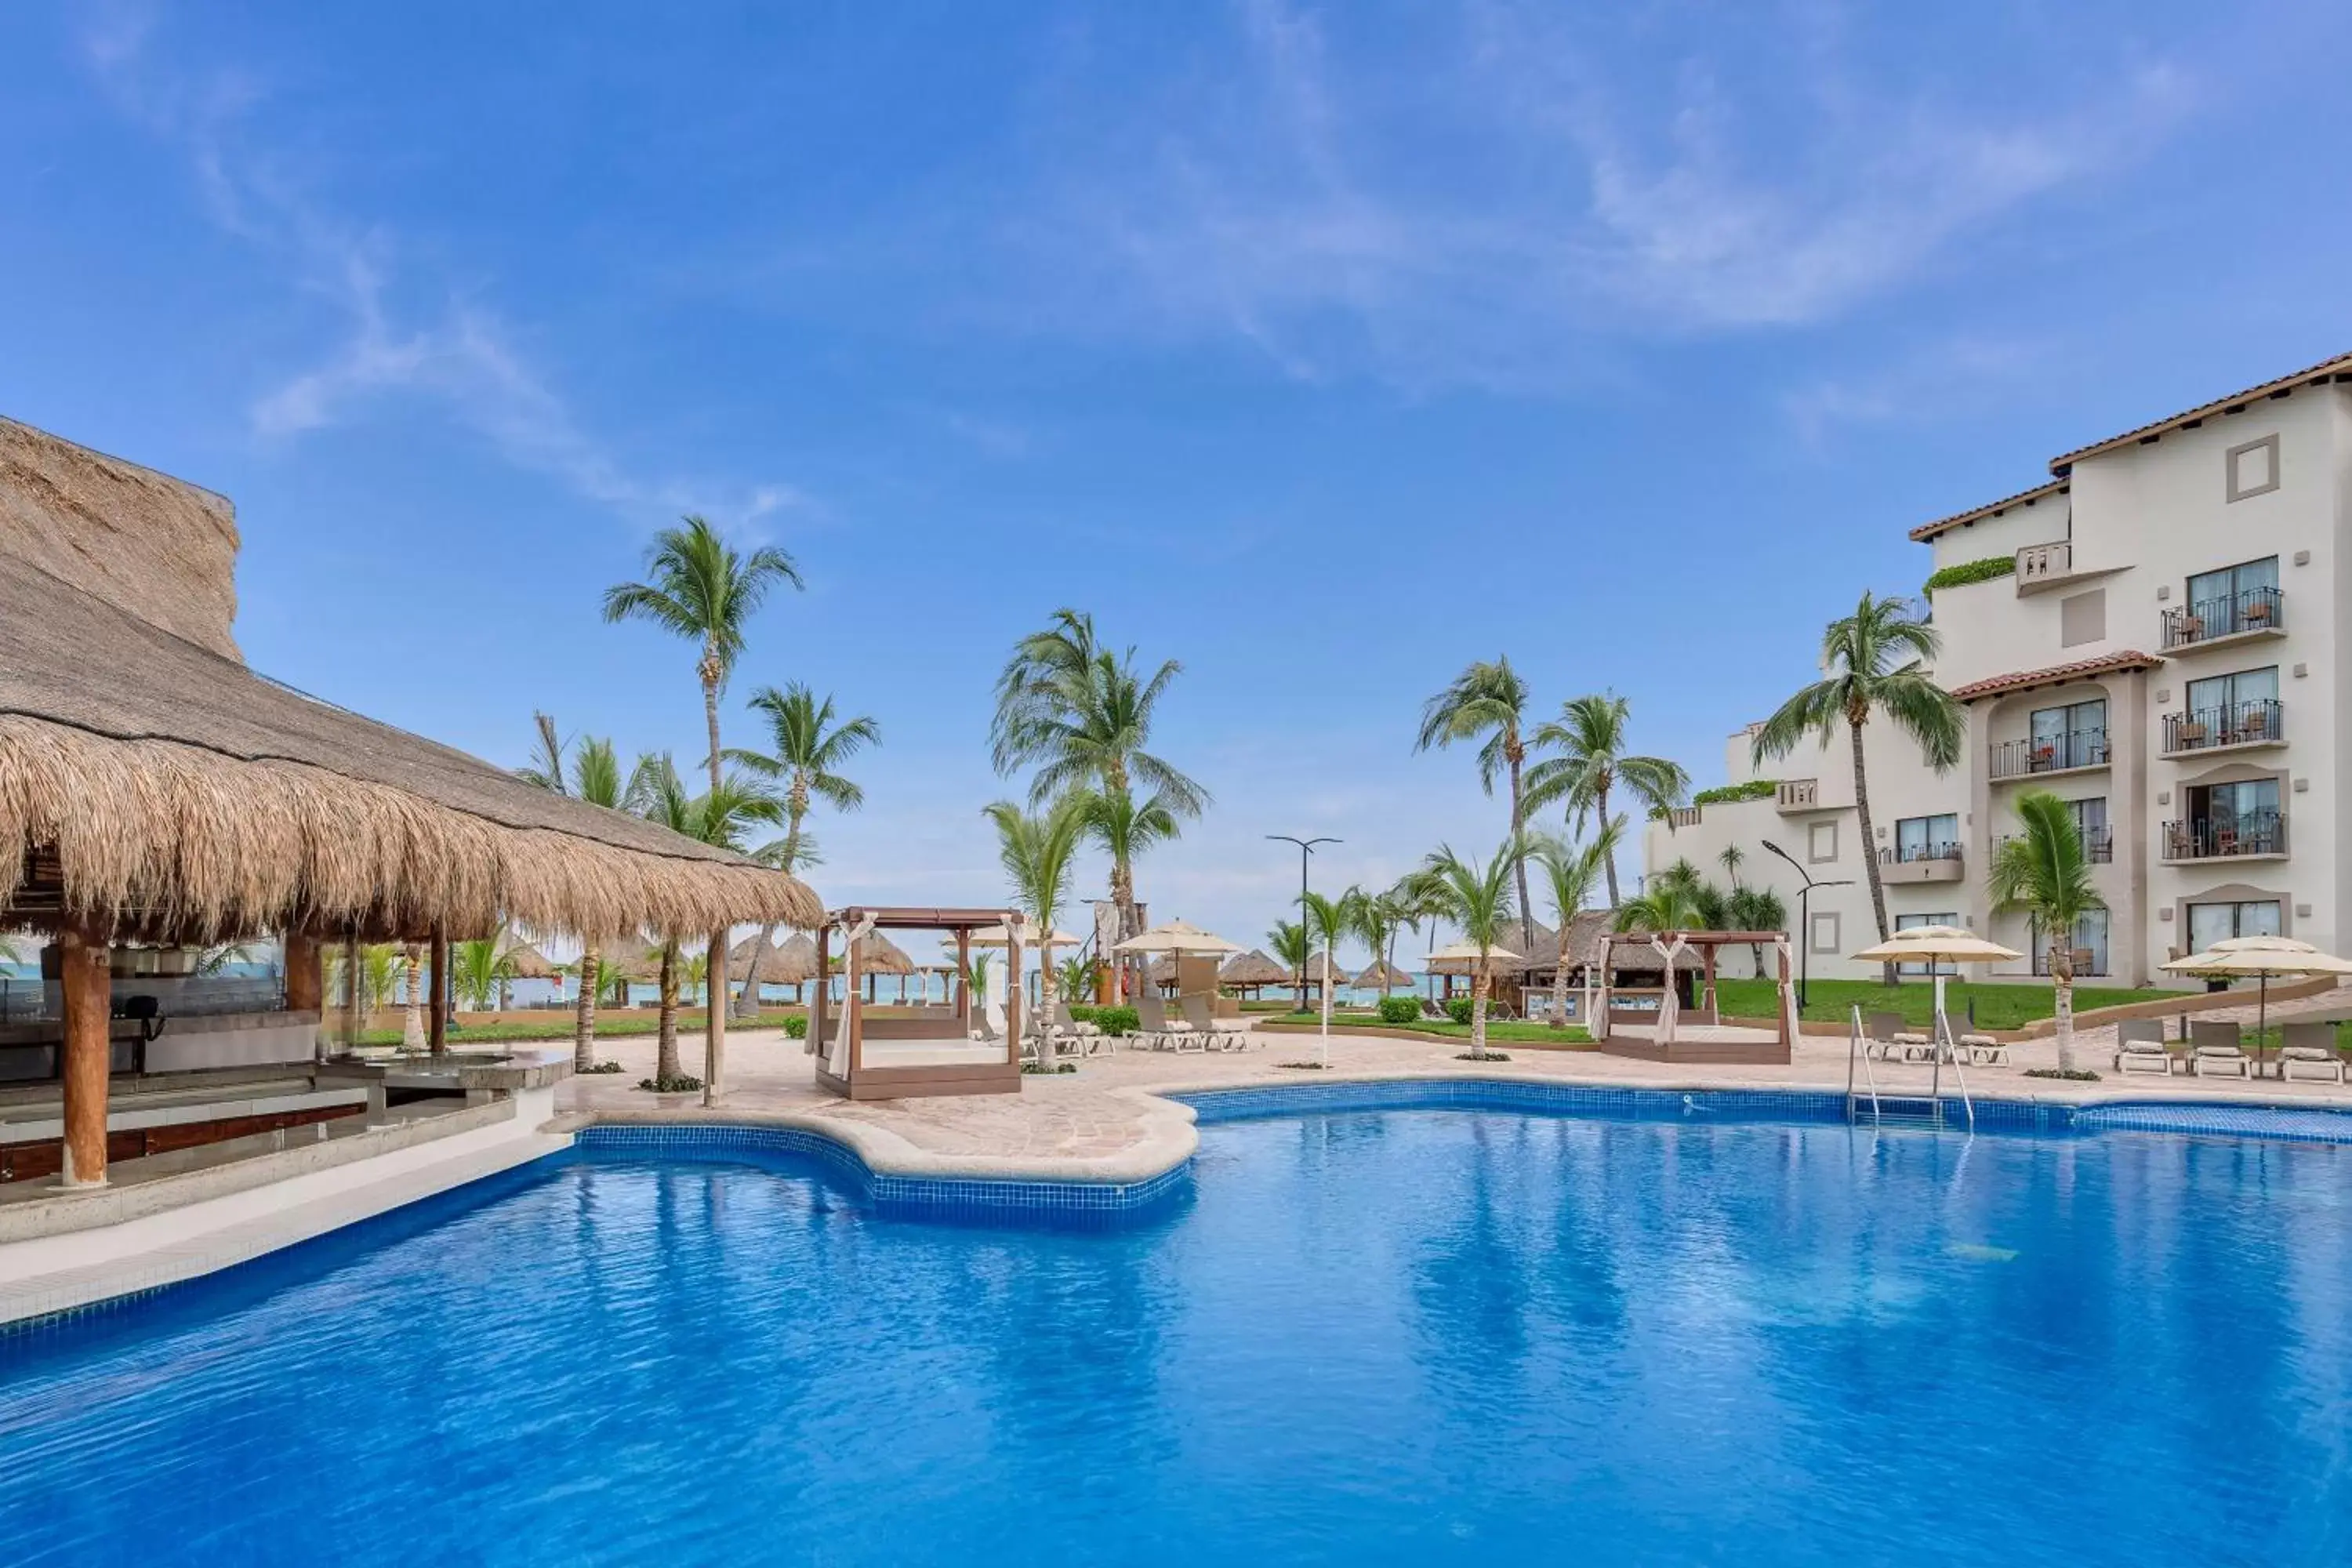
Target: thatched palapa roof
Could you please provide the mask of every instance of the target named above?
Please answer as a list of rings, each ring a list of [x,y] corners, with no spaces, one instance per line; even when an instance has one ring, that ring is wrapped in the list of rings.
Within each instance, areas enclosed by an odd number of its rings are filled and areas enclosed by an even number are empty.
[[[1291,981],[1290,971],[1262,951],[1254,950],[1231,959],[1219,973],[1220,984],[1250,987],[1286,984]]]
[[[912,958],[877,930],[856,943],[856,968],[861,977],[867,974],[898,975],[917,973]],[[839,974],[846,972],[843,954],[835,951],[829,954],[832,973]]]
[[[1391,989],[1398,987],[1410,987],[1416,983],[1412,974],[1382,960],[1377,961],[1357,974],[1351,983],[1358,989]]]
[[[455,939],[487,934],[508,917],[543,932],[704,931],[740,921],[814,924],[822,905],[797,879],[637,819],[541,790],[479,759],[318,700],[247,669],[226,636],[235,531],[226,500],[0,421],[0,925],[89,919],[150,940],[194,941],[304,926],[322,933],[421,939],[437,923]]]
[[[532,943],[521,942],[510,942],[500,953],[512,976],[517,979],[545,980],[556,978],[559,972]]]
[[[816,953],[813,939],[805,933],[796,933],[779,944],[772,966],[763,965],[762,981],[783,984],[800,984],[815,979],[817,974]]]

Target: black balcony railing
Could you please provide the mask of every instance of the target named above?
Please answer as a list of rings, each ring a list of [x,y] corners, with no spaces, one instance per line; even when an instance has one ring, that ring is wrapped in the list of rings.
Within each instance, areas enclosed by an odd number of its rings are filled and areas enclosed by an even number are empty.
[[[2163,826],[2167,859],[2195,860],[2256,855],[2280,855],[2286,852],[2286,818],[2282,812],[2262,811],[2230,816],[2202,817],[2167,822]]]
[[[2233,745],[2275,742],[2283,739],[2283,706],[2277,699],[2261,699],[2164,715],[2164,751],[2168,754]]]
[[[1998,779],[2078,768],[2103,766],[2109,763],[2107,732],[2102,727],[1999,743],[1992,748],[1990,776]]]
[[[2283,595],[2277,587],[2255,587],[2232,594],[2198,600],[2165,612],[2163,618],[2163,647],[2171,649],[2249,632],[2284,629]]]
[[[2095,863],[2111,863],[2113,859],[2113,836],[2111,826],[2100,826],[2079,830],[2086,860]],[[2024,836],[2019,835],[2005,835],[2002,843],[2013,841]]]
[[[1877,854],[1881,865],[1902,864],[1927,861],[1959,861],[1962,858],[1962,846],[1957,842],[1945,841],[1881,848]]]

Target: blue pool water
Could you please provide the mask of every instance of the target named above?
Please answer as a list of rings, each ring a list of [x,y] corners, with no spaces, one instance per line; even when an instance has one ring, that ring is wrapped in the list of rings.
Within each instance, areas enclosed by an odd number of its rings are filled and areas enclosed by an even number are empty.
[[[10,1563],[2343,1563],[2352,1550],[2352,1147],[2128,1131],[2053,1138],[1864,1133],[1838,1125],[1673,1123],[1433,1109],[1209,1125],[1190,1194],[1120,1229],[986,1228],[879,1217],[815,1164],[694,1163],[614,1152],[576,1156],[65,1329],[0,1338],[0,1557]]]

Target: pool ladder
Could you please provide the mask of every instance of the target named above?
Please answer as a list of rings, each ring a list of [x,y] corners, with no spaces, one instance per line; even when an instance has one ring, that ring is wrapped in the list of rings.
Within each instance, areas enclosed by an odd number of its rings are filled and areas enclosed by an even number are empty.
[[[1852,1006],[1846,1109],[1849,1124],[1860,1125],[1866,1116],[1870,1126],[1942,1130],[1948,1123],[1945,1100],[1938,1091],[1923,1095],[1883,1093],[1877,1085],[1871,1057],[1864,1048],[1861,1008],[1857,1003]],[[1960,1091],[1970,1131],[1974,1129],[1973,1102],[1963,1076],[1959,1078]],[[1955,1074],[1961,1073],[1957,1056],[1953,1058]],[[1856,1082],[1856,1064],[1860,1067],[1861,1083]]]

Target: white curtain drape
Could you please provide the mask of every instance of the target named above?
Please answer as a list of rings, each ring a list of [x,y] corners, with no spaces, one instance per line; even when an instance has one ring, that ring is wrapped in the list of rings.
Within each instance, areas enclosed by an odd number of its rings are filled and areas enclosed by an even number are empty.
[[[1792,1050],[1799,1036],[1799,1017],[1797,998],[1793,980],[1794,967],[1790,942],[1784,936],[1775,942],[1776,956],[1779,967],[1777,991],[1784,1029]]]
[[[1664,984],[1661,1000],[1655,1039],[1662,1046],[1674,1041],[1678,1016],[1678,997],[1675,984],[1675,966],[1677,959],[1688,948],[1686,939],[1676,933],[1670,943],[1657,936],[1652,936],[1649,945],[1662,957],[1664,973]]]
[[[1609,1037],[1609,958],[1612,949],[1610,938],[1605,934],[1597,939],[1591,958],[1587,966],[1584,1003],[1589,1031],[1596,1041],[1605,1041]]]

